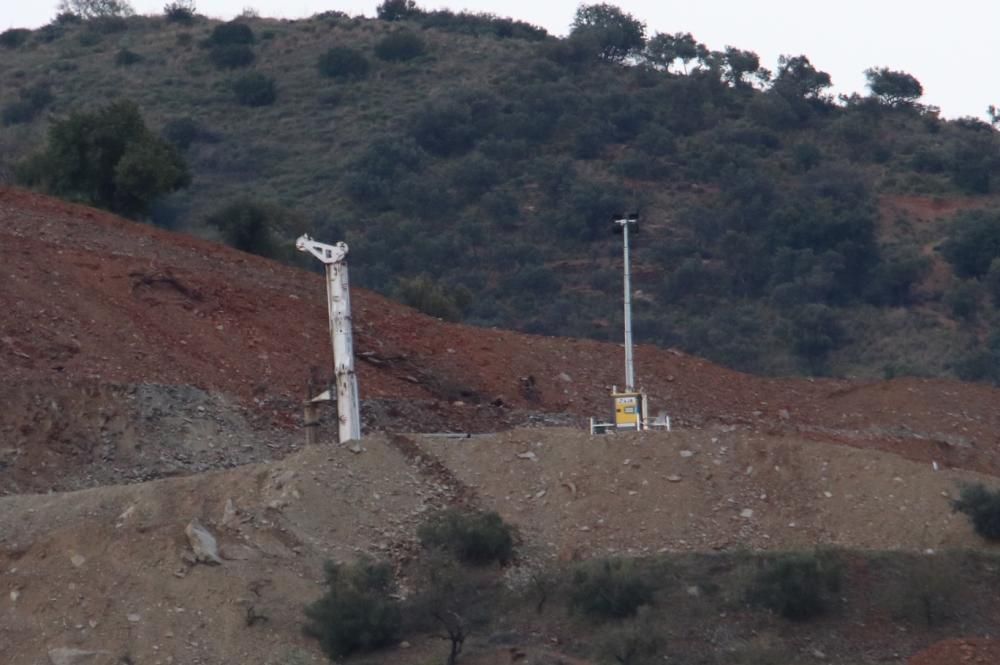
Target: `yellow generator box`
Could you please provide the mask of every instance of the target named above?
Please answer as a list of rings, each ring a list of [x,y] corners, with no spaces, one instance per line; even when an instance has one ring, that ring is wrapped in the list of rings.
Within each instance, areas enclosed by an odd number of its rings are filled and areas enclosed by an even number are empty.
[[[625,393],[613,393],[614,405],[615,412],[614,416],[615,426],[619,428],[640,429],[639,425],[641,416],[641,393],[635,392],[629,392]]]

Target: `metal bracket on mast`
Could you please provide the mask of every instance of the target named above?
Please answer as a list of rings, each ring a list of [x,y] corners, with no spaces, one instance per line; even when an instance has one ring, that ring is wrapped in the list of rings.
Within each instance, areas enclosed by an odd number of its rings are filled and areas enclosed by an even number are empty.
[[[346,262],[348,246],[342,242],[332,245],[315,241],[306,234],[296,239],[296,249],[310,253],[326,265],[327,296],[331,338],[335,365],[337,403],[339,426],[339,439],[341,443],[361,438],[358,388],[354,364],[348,270]]]

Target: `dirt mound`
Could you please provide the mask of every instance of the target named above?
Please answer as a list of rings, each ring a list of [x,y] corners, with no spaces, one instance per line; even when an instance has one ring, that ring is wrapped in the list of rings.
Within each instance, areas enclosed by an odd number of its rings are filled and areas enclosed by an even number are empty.
[[[952,639],[941,642],[931,647],[910,659],[907,665],[993,665],[1000,662],[1000,642],[989,638],[975,638],[971,639]]]
[[[0,562],[5,584],[0,599],[0,643],[5,645],[5,664],[24,665],[44,662],[51,649],[74,649],[108,655],[108,662],[218,663],[322,662],[314,643],[301,637],[302,606],[321,594],[322,564],[325,559],[350,560],[362,553],[403,561],[415,554],[415,529],[427,512],[446,505],[473,504],[500,511],[522,534],[520,566],[557,558],[707,549],[776,549],[827,544],[917,550],[944,545],[979,546],[965,520],[950,514],[944,494],[974,474],[938,471],[890,455],[787,438],[773,440],[734,430],[645,435],[596,440],[574,430],[518,430],[505,434],[458,439],[373,436],[356,452],[341,446],[312,446],[276,462],[184,477],[73,492],[0,498]],[[195,563],[184,529],[195,519],[217,538],[222,565]],[[394,662],[430,662],[417,643],[407,655],[386,654]]]
[[[520,525],[533,543],[543,543],[564,558],[583,559],[605,555],[645,556],[663,552],[694,552],[748,548],[755,550],[793,550],[825,545],[864,550],[934,550],[983,546],[964,516],[952,512],[950,501],[961,483],[990,480],[974,473],[934,469],[931,465],[908,461],[887,453],[826,444],[789,436],[772,437],[729,426],[700,431],[641,433],[593,438],[579,431],[560,429],[525,430],[461,440],[423,439],[421,445],[441,459],[464,484],[475,489],[484,504],[495,506],[507,520]]]
[[[362,553],[404,562],[417,552],[415,530],[430,510],[447,505],[474,504],[501,512],[521,533],[520,557],[511,580],[541,561],[616,554],[811,547],[820,545],[917,551],[944,546],[980,546],[965,519],[951,514],[945,495],[961,480],[976,480],[975,474],[933,469],[887,454],[788,438],[773,439],[727,428],[708,431],[593,439],[578,430],[526,430],[467,438],[372,436],[355,452],[343,446],[311,446],[280,461],[151,482],[62,493],[0,498],[0,562],[5,584],[0,600],[0,642],[10,665],[44,662],[51,649],[74,649],[108,655],[108,662],[247,663],[323,662],[314,644],[301,635],[302,606],[321,594],[323,560],[351,560]],[[184,529],[195,519],[217,539],[222,565],[195,563]],[[385,653],[386,662],[430,662],[435,639],[410,651]],[[486,652],[473,662],[495,662]]]
[[[361,453],[330,447],[313,447],[275,464],[246,466],[223,472],[62,494],[0,498],[0,563],[5,583],[0,602],[0,643],[4,644],[4,662],[13,665],[44,662],[49,649],[72,649],[109,653],[112,662],[290,663],[295,651],[314,648],[301,637],[302,606],[321,594],[322,564],[325,559],[351,560],[360,552],[383,556],[402,556],[413,541],[415,525],[426,511],[458,501],[450,488],[384,439],[367,440]],[[209,566],[193,561],[184,528],[196,519],[218,539],[223,565]]]

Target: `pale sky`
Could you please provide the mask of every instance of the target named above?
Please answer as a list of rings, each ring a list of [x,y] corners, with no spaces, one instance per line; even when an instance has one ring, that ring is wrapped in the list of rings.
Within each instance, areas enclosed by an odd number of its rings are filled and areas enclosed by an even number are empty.
[[[988,104],[1000,104],[1000,76],[995,68],[995,48],[991,48],[1000,19],[1000,3],[993,0],[952,0],[944,3],[925,0],[842,0],[823,3],[807,0],[696,0],[687,2],[623,0],[613,3],[647,23],[647,32],[689,32],[712,49],[720,50],[729,45],[758,52],[765,66],[774,69],[779,54],[807,55],[816,67],[832,74],[836,93],[865,92],[864,68],[882,66],[905,71],[920,79],[925,91],[924,103],[940,106],[945,117],[973,116],[984,117]],[[480,11],[523,20],[545,27],[551,34],[566,35],[578,0],[457,0],[453,2],[417,1],[422,8]],[[374,16],[377,0],[196,0],[199,13],[218,18],[230,18],[249,6],[265,17],[297,18],[328,10]],[[0,31],[9,27],[39,27],[55,15],[56,0],[0,0]],[[131,0],[138,13],[160,14],[167,0]]]

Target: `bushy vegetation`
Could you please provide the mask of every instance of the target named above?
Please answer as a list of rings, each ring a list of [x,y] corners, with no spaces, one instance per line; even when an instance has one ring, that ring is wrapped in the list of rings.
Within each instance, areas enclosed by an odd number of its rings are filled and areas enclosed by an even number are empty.
[[[251,72],[233,81],[233,89],[238,103],[244,106],[253,107],[269,106],[277,100],[277,88],[273,79],[259,72]]]
[[[956,274],[961,277],[983,278],[987,275],[994,261],[1000,257],[1000,212],[987,213],[976,211],[961,215],[956,219],[951,234],[942,247],[942,253],[952,265]]]
[[[94,19],[117,18],[135,15],[135,11],[131,4],[128,0],[59,0],[58,9],[61,15],[73,15],[86,20]]]
[[[977,534],[990,541],[1000,541],[1000,490],[990,490],[981,484],[974,484],[963,487],[958,498],[952,504],[954,510],[968,516]]]
[[[193,24],[196,17],[196,5],[194,0],[175,0],[165,5],[163,11],[165,19],[169,22],[185,25],[189,25]]]
[[[254,63],[256,57],[251,47],[241,44],[226,44],[222,45],[213,46],[210,51],[210,59],[215,66],[220,69],[234,69],[243,67],[247,67]]]
[[[831,77],[800,53],[767,64],[751,50],[705,44],[689,33],[658,32],[613,4],[583,4],[572,17],[572,35],[558,39],[522,22],[486,15],[423,9],[409,0],[381,2],[378,26],[335,13],[273,26],[267,19],[204,23],[187,32],[170,25],[166,6],[165,20],[113,17],[119,26],[143,30],[149,41],[107,39],[93,20],[69,14],[5,53],[12,84],[0,91],[3,123],[47,122],[44,111],[19,98],[17,90],[43,81],[72,104],[108,90],[85,62],[72,57],[81,39],[110,68],[123,44],[145,56],[141,81],[125,76],[123,93],[158,105],[156,117],[216,117],[232,111],[231,78],[223,71],[258,64],[278,81],[288,120],[275,126],[272,113],[242,113],[217,146],[199,145],[190,125],[170,128],[170,141],[183,149],[204,184],[170,200],[181,223],[196,226],[250,185],[297,208],[318,234],[350,239],[357,282],[442,317],[547,334],[617,339],[620,328],[620,241],[609,232],[608,217],[622,210],[642,209],[644,230],[633,242],[636,340],[676,347],[740,369],[771,374],[950,374],[990,381],[1000,377],[1000,352],[991,346],[989,329],[1000,315],[1000,265],[988,234],[992,217],[1000,163],[997,132],[989,123],[971,119],[948,121],[921,103],[921,82],[910,73],[881,68],[867,70],[868,90],[834,99]],[[32,150],[35,132],[19,132],[0,162],[6,168]],[[967,197],[961,207],[984,209],[952,221],[934,212],[956,194]],[[269,99],[268,84],[257,78],[248,103]],[[390,62],[420,57],[421,67],[383,63]],[[197,39],[204,50],[175,47]],[[318,85],[319,76],[334,77],[336,84]],[[941,257],[959,279],[944,273]],[[176,59],[181,69],[159,65]]]
[[[0,120],[4,126],[31,122],[47,107],[52,103],[54,97],[48,85],[41,83],[21,88],[18,93],[18,100],[6,104],[0,111]]]
[[[20,28],[11,28],[0,33],[0,46],[10,49],[17,48],[27,42],[31,35],[31,30]]]
[[[399,30],[387,35],[377,42],[375,46],[375,55],[384,61],[403,62],[423,55],[427,49],[423,39],[415,32],[408,30]]]
[[[459,321],[471,303],[473,297],[471,291],[464,287],[450,289],[435,281],[427,275],[419,275],[413,278],[401,278],[392,294],[395,299],[428,315],[451,321]]]
[[[356,652],[373,650],[393,643],[398,637],[402,621],[400,605],[393,597],[394,581],[389,564],[360,560],[352,564],[336,564],[329,561],[325,567],[326,594],[306,608],[305,613],[308,620],[304,632],[318,640],[323,651],[331,660],[340,659]]]
[[[547,33],[544,29],[522,21],[482,13],[456,12],[447,9],[435,10],[425,10],[419,7],[414,0],[387,0],[377,6],[377,18],[387,21],[408,20],[419,24],[424,28],[472,35],[540,41],[546,37]]]
[[[158,198],[186,186],[191,181],[187,165],[176,148],[154,134],[147,128],[137,105],[129,101],[118,101],[93,112],[77,112],[51,126],[46,149],[20,165],[20,178],[23,183],[40,187],[53,194],[84,202],[128,216],[144,217]]]
[[[368,75],[370,67],[369,61],[359,50],[348,47],[333,47],[320,56],[317,65],[319,71],[322,75],[333,78],[346,79],[361,79]]]
[[[242,251],[270,258],[281,258],[284,254],[283,246],[278,239],[278,233],[288,232],[294,233],[295,221],[278,205],[246,198],[242,198],[225,204],[206,217],[205,224],[209,227],[217,230],[227,244]]]
[[[207,129],[192,117],[186,116],[168,120],[161,131],[163,138],[176,146],[180,150],[186,150],[193,144],[198,142],[213,143],[218,141],[219,137],[213,132]]]
[[[787,619],[801,621],[815,618],[828,610],[829,593],[838,590],[840,583],[840,568],[827,557],[795,554],[782,556],[768,563],[757,577],[749,595],[751,602],[768,608]]]
[[[119,66],[127,67],[138,63],[143,60],[142,56],[128,49],[124,48],[118,51],[115,56],[115,64]]]
[[[728,552],[705,554],[667,554],[653,558],[593,560],[576,564],[514,570],[464,565],[448,552],[432,548],[401,564],[406,586],[405,600],[399,601],[391,567],[365,559],[349,564],[327,564],[327,592],[307,608],[306,633],[319,639],[324,652],[335,661],[406,641],[432,645],[424,637],[444,638],[440,654],[420,657],[455,665],[469,644],[495,651],[498,644],[516,645],[521,626],[530,625],[532,632],[563,635],[570,625],[586,638],[574,641],[574,656],[589,661],[641,665],[649,663],[698,661],[708,642],[725,651],[724,663],[796,663],[803,643],[819,645],[832,662],[861,662],[886,644],[880,637],[856,630],[859,624],[882,625],[890,616],[903,634],[920,646],[941,637],[936,628],[952,621],[968,632],[990,629],[991,585],[998,558],[986,552],[918,553],[865,553],[848,551],[780,554]],[[837,612],[829,611],[822,622],[805,621],[817,607],[812,589],[817,589],[822,603],[829,603],[836,587]],[[782,616],[798,620],[792,641]],[[382,662],[394,658],[389,651],[367,657]],[[581,614],[583,621],[567,621],[567,612]],[[915,651],[895,640],[892,649]],[[761,603],[761,589],[766,597],[782,602]],[[783,615],[782,607],[795,607],[793,614]],[[530,580],[517,577],[530,572]]]
[[[656,583],[637,561],[626,559],[599,559],[579,565],[573,572],[569,602],[570,608],[592,618],[599,619],[620,619],[636,615],[641,607],[651,604],[655,595]]]
[[[448,509],[431,516],[418,530],[418,536],[422,545],[428,549],[438,549],[449,553],[463,563],[475,565],[484,565],[494,563],[507,564],[513,555],[514,539],[514,530],[495,512],[471,512],[454,509]]]
[[[242,21],[236,20],[225,23],[218,24],[213,28],[208,41],[210,45],[215,46],[240,45],[251,45],[255,42],[255,38],[252,28],[246,23]]]

